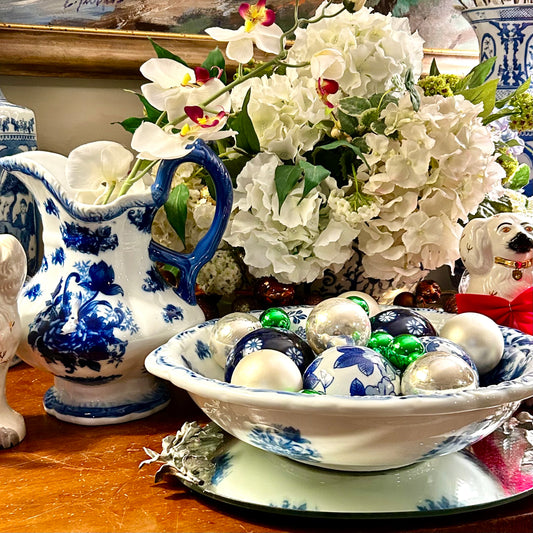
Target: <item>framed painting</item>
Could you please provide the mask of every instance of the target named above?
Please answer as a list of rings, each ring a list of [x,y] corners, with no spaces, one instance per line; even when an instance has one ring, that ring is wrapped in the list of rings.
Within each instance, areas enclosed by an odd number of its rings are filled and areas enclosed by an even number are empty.
[[[238,27],[242,21],[237,13],[241,0],[220,0],[216,2],[201,0],[3,0],[0,5],[0,74],[24,74],[31,75],[137,77],[139,65],[154,54],[148,37],[182,57],[191,64],[198,64],[216,44],[205,33],[204,29],[210,26]],[[427,63],[434,57],[438,57],[444,68],[463,69],[477,61],[477,41],[473,31],[456,8],[457,0],[367,0],[367,5],[380,12],[409,18],[412,30],[417,30],[425,40]],[[267,5],[276,11],[277,21],[284,29],[290,28],[293,18],[295,0],[270,0]],[[322,0],[299,0],[300,13],[306,16],[313,13]]]

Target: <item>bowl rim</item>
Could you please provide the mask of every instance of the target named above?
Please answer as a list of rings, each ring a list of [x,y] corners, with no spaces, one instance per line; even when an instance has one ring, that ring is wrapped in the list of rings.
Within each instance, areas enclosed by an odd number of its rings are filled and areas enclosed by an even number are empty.
[[[303,412],[311,411],[317,414],[340,415],[359,414],[386,417],[409,415],[427,415],[446,414],[494,408],[515,402],[520,402],[533,396],[533,370],[517,378],[474,389],[424,395],[350,397],[337,395],[321,395],[245,387],[206,377],[178,362],[180,344],[195,331],[213,326],[217,319],[213,319],[194,326],[174,335],[169,341],[151,352],[145,359],[146,369],[151,373],[187,391],[191,396],[250,407]],[[533,347],[533,337],[517,331],[529,339]]]

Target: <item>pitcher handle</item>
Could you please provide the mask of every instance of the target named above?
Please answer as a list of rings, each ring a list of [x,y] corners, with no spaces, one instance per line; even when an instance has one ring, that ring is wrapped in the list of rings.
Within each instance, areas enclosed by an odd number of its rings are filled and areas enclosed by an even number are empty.
[[[233,196],[233,190],[230,175],[217,155],[202,140],[197,140],[193,145],[193,150],[182,158],[173,160],[166,160],[162,162],[158,170],[155,182],[152,187],[153,196],[157,206],[162,206],[168,197],[173,176],[177,167],[183,163],[190,162],[198,164],[205,168],[212,178],[216,193],[216,207],[213,221],[205,236],[200,240],[194,250],[188,254],[177,252],[161,245],[152,239],[149,246],[149,255],[152,260],[167,263],[180,269],[180,279],[176,292],[184,300],[192,305],[196,304],[195,291],[196,281],[200,268],[212,258],[217,249],[227,225],[232,208]]]

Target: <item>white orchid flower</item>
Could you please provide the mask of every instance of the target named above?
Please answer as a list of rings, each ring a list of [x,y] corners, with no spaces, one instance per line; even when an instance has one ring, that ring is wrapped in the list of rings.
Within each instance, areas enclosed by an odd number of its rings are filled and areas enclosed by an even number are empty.
[[[335,80],[339,80],[344,75],[346,68],[346,63],[343,54],[338,50],[331,48],[326,48],[314,54],[311,59],[311,71],[312,77],[316,80],[322,79]]]
[[[207,70],[200,67],[192,69],[174,60],[166,58],[152,58],[141,66],[141,73],[152,82],[141,86],[141,91],[150,104],[156,108],[167,113],[168,120],[172,122],[185,114],[184,107],[199,105],[208,100],[214,95],[225,88],[224,83],[217,78],[210,77]],[[211,106],[229,112],[231,104],[231,97],[229,93],[225,93],[211,102]]]
[[[188,118],[179,131],[174,126],[169,125],[162,128],[152,123],[145,122],[135,131],[132,140],[132,148],[138,152],[138,158],[147,160],[172,159],[183,157],[192,150],[192,143],[199,138],[205,141],[217,140],[235,135],[235,131],[229,130],[221,131],[226,122],[226,112],[220,111],[217,115],[211,116],[207,114],[198,106],[185,106],[185,112]]]
[[[67,159],[65,172],[67,182],[71,188],[78,192],[77,200],[91,203],[106,191],[107,187],[112,187],[123,180],[127,176],[134,158],[133,154],[119,143],[108,141],[98,141],[79,146],[71,151]]]
[[[280,40],[284,30],[274,23],[275,15],[273,11],[265,7],[266,0],[259,0],[254,6],[244,2],[239,9],[239,13],[246,23],[235,31],[216,27],[207,28],[205,32],[217,41],[228,42],[226,53],[227,57],[242,64],[248,63],[253,57],[253,44],[264,52],[276,54],[280,52]]]

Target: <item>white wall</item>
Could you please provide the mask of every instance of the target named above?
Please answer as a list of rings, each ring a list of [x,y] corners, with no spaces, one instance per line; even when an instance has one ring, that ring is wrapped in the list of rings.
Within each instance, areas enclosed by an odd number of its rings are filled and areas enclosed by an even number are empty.
[[[38,149],[60,153],[66,155],[75,147],[85,143],[97,140],[114,140],[129,148],[131,137],[120,125],[111,123],[121,121],[131,116],[142,116],[142,106],[137,97],[123,89],[138,91],[142,80],[121,80],[87,79],[10,76],[0,76],[0,88],[9,102],[33,109],[36,117]]]

